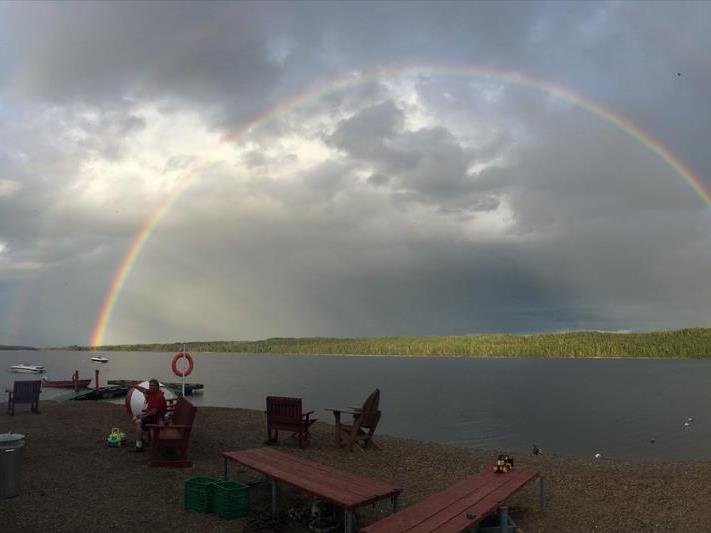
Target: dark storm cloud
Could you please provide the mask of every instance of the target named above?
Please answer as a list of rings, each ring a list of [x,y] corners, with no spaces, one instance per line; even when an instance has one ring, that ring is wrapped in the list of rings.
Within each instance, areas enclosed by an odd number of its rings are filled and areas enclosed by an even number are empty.
[[[359,114],[340,121],[327,141],[351,157],[365,163],[374,170],[368,181],[375,185],[387,185],[399,202],[412,201],[432,204],[443,210],[455,208],[475,211],[495,209],[499,204],[493,195],[482,197],[477,194],[481,187],[474,176],[469,173],[469,167],[477,161],[477,153],[462,147],[454,136],[444,127],[422,128],[416,131],[405,131],[404,126],[404,113],[391,102],[385,102],[362,110]]]
[[[107,340],[121,342],[208,338],[256,338],[277,335],[370,335],[582,328],[641,329],[695,325],[708,314],[709,210],[683,179],[639,140],[582,108],[532,88],[479,77],[423,74],[402,87],[396,75],[309,97],[239,139],[239,165],[217,153],[204,161],[198,140],[215,133],[224,138],[274,106],[336,79],[377,68],[417,64],[493,66],[557,84],[606,106],[667,146],[708,183],[711,74],[706,23],[711,13],[707,3],[378,2],[80,3],[7,3],[0,5],[0,282],[2,295],[27,294],[28,317],[8,342],[51,344],[86,342],[112,276],[134,234],[170,190],[171,179],[200,169],[149,241],[122,293]],[[0,344],[9,330],[9,304],[0,307]],[[158,119],[197,128],[192,132],[156,128]],[[168,150],[173,136],[186,138]],[[200,120],[178,122],[185,113]]]

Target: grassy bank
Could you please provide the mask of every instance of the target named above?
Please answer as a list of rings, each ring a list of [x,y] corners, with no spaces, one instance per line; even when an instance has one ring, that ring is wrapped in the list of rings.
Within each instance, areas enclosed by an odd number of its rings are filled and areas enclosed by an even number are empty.
[[[491,334],[454,336],[389,337],[369,338],[274,338],[258,341],[232,341],[102,346],[96,349],[106,351],[157,351],[166,352],[182,350],[184,344],[187,351],[296,354],[335,354],[438,356],[494,357],[574,357],[687,358],[711,358],[711,328],[693,328],[673,331],[633,333],[581,332],[537,334],[533,335]],[[62,349],[89,351],[89,347],[71,346]]]

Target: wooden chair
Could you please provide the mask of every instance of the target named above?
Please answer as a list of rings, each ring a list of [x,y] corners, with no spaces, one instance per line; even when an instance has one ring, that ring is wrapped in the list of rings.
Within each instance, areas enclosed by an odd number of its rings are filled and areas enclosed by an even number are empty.
[[[172,419],[166,424],[146,424],[150,432],[150,455],[149,466],[188,467],[193,466],[187,457],[189,439],[197,408],[183,397],[179,397],[175,404]],[[165,449],[176,455],[171,458],[161,458],[161,454]]]
[[[302,412],[302,398],[267,396],[266,401],[267,429],[267,439],[266,444],[275,444],[278,440],[278,434],[279,430],[283,430],[292,432],[292,436],[298,437],[298,443],[300,448],[308,446],[310,439],[309,427],[317,420],[309,417],[315,411]]]
[[[370,446],[380,449],[380,446],[372,439],[381,417],[381,411],[378,410],[380,395],[379,389],[375,389],[368,397],[360,408],[326,408],[334,413],[335,418],[336,444],[344,447],[351,451],[355,444],[361,451]],[[340,417],[341,413],[351,414],[353,418],[350,424],[342,424]]]
[[[5,389],[8,394],[8,413],[12,416],[14,416],[14,412],[15,404],[22,403],[27,403],[31,404],[31,411],[35,413],[39,413],[38,405],[39,403],[39,396],[41,392],[41,380],[34,381],[14,381],[13,390]]]

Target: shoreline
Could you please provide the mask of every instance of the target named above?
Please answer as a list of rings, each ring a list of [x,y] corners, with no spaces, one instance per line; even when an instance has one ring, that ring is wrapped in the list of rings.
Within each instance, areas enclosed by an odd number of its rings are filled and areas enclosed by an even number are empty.
[[[637,356],[554,356],[510,355],[479,355],[457,354],[384,354],[348,353],[272,352],[211,351],[191,350],[190,354],[209,354],[259,356],[283,356],[287,357],[298,356],[329,357],[359,357],[418,358],[436,359],[441,358],[474,359],[515,359],[538,360],[553,360],[557,361],[570,360],[617,360],[666,361],[701,361],[710,360],[711,356],[691,356],[669,357]],[[71,350],[63,348],[39,348],[32,351],[52,351],[83,352],[92,353],[96,352],[119,353],[125,352],[130,353],[172,353],[171,350],[164,351],[158,350],[130,350],[101,348],[96,350]]]
[[[64,402],[40,401],[41,414],[31,414],[24,404],[12,418],[3,410],[1,427],[26,436],[19,497],[0,500],[0,523],[9,525],[7,531],[81,531],[91,522],[107,527],[134,527],[162,531],[235,531],[247,522],[243,519],[227,520],[183,509],[184,480],[198,475],[221,476],[223,463],[220,452],[262,447],[265,436],[265,420],[263,412],[235,408],[199,407],[190,441],[189,456],[195,465],[188,469],[148,468],[146,454],[129,453],[126,448],[108,449],[103,442],[114,425],[129,434],[129,418],[123,406],[106,402]],[[696,461],[631,463],[612,459],[603,460],[546,454],[538,456],[512,453],[516,466],[538,469],[547,481],[547,510],[539,511],[537,482],[530,484],[507,502],[515,509],[514,520],[526,533],[567,531],[661,531],[704,530],[711,518],[707,503],[711,492],[711,462]],[[277,449],[347,471],[403,487],[402,504],[406,507],[450,486],[469,475],[492,466],[497,454],[505,450],[463,448],[376,434],[383,451],[347,452],[334,447],[332,420],[319,411],[311,446],[301,451],[294,440],[281,436]],[[269,504],[269,487],[257,485],[250,490],[250,519]],[[363,507],[358,514],[361,527],[389,514],[389,504]],[[309,506],[311,501],[292,489],[280,494],[280,508]],[[230,478],[243,482],[259,479],[258,473],[230,466]],[[291,523],[284,531],[308,531],[307,527]]]

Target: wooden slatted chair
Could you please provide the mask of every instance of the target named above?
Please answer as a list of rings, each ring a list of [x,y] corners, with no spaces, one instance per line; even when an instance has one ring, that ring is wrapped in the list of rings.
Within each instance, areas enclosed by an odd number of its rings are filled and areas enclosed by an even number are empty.
[[[298,438],[298,444],[300,448],[308,446],[310,439],[309,427],[317,420],[309,417],[315,411],[302,412],[302,399],[289,397],[267,396],[266,401],[267,429],[267,439],[266,444],[273,444],[277,443],[279,430],[289,431],[293,436]]]
[[[172,419],[166,424],[146,424],[150,432],[150,466],[189,467],[193,465],[187,458],[189,439],[197,408],[183,397],[179,397],[175,404],[175,408],[172,415]],[[169,453],[173,453],[174,457],[169,458],[161,457],[165,450],[169,450]]]
[[[378,409],[379,405],[380,393],[379,389],[375,389],[368,397],[360,408],[327,408],[334,413],[336,420],[336,434],[339,445],[351,451],[354,445],[358,447],[361,451],[370,446],[380,449],[380,446],[372,439],[381,417],[381,411]],[[345,424],[340,421],[340,413],[350,414],[353,416],[351,423]]]
[[[19,403],[29,403],[31,406],[31,411],[34,413],[39,413],[38,405],[39,403],[39,396],[41,392],[41,380],[34,381],[15,381],[13,385],[13,390],[5,389],[8,394],[8,413],[12,416],[14,416],[15,405]]]

